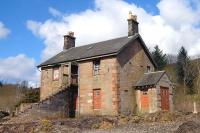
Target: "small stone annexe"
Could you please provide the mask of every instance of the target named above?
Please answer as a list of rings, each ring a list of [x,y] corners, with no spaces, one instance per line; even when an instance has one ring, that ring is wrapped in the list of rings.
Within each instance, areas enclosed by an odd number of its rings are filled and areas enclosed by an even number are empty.
[[[61,112],[70,117],[88,115],[111,115],[126,114],[138,112],[145,113],[150,113],[162,110],[173,111],[172,90],[172,85],[167,74],[163,71],[159,71],[155,72],[156,64],[152,58],[144,42],[138,32],[138,26],[137,17],[131,13],[129,13],[128,24],[128,36],[82,46],[78,47],[75,47],[75,39],[73,31],[68,33],[70,34],[64,36],[64,44],[63,51],[46,61],[42,63],[37,67],[41,69],[41,79],[40,100],[45,103],[50,97],[55,102],[48,101],[46,109],[53,112]]]

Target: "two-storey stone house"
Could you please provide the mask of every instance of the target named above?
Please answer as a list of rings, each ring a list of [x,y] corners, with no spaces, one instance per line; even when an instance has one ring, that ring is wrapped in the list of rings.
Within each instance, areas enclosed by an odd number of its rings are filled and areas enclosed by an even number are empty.
[[[68,33],[70,34],[64,36],[64,44],[63,51],[46,61],[37,66],[41,69],[41,82],[40,97],[41,101],[54,97],[56,97],[54,101],[47,104],[51,107],[45,109],[64,112],[65,114],[70,116],[79,115],[116,115],[120,113],[129,113],[138,111],[141,112],[154,112],[160,110],[172,110],[172,87],[168,77],[164,71],[155,72],[156,64],[144,42],[138,32],[138,24],[136,16],[135,16],[130,13],[128,20],[128,36],[113,39],[78,47],[75,47],[75,39],[73,31]],[[66,94],[61,96],[55,96],[61,93]],[[53,104],[58,104],[58,106],[51,105]]]

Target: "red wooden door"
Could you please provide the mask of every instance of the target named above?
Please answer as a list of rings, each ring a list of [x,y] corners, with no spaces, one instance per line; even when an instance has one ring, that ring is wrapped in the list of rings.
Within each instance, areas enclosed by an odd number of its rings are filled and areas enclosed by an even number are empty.
[[[164,110],[169,110],[169,88],[167,87],[160,87],[161,103],[161,109]]]
[[[148,90],[142,90],[141,93],[141,107],[143,111],[148,111],[149,107],[149,103]]]
[[[93,92],[93,108],[96,109],[100,109],[101,107],[101,89],[94,89]]]

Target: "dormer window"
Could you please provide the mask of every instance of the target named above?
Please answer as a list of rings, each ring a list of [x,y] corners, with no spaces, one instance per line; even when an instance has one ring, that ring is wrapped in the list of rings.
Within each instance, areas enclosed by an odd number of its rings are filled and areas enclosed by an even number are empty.
[[[94,75],[99,75],[100,67],[100,59],[96,60],[94,60],[93,63],[93,75],[96,76]]]

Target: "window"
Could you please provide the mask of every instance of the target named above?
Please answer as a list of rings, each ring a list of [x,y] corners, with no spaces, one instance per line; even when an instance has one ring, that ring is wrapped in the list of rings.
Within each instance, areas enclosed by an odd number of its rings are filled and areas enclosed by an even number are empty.
[[[99,75],[100,67],[100,60],[94,60],[93,63],[93,75]]]
[[[147,92],[149,91],[142,91],[143,95],[147,95],[148,93]]]
[[[53,80],[59,80],[59,68],[53,68]]]
[[[147,73],[151,72],[150,67],[151,66],[147,66]]]

